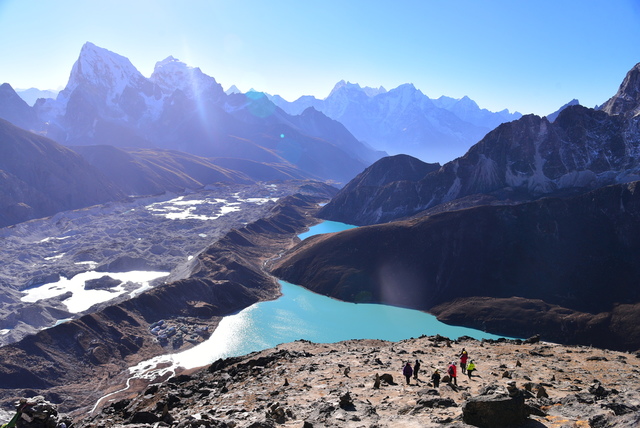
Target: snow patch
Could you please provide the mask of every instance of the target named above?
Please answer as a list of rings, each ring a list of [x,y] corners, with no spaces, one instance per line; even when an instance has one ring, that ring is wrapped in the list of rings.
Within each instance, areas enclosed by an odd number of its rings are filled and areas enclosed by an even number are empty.
[[[137,289],[132,292],[132,298],[138,290],[143,291],[150,288],[149,283],[156,279],[169,275],[169,272],[138,271],[122,272],[102,272],[90,271],[81,273],[71,278],[62,277],[59,281],[48,283],[26,290],[21,300],[25,302],[35,302],[59,296],[68,292],[73,294],[63,301],[70,313],[79,313],[85,311],[95,304],[111,300],[126,292],[124,285],[127,281],[140,285]],[[108,290],[98,289],[85,290],[85,281],[101,278],[103,275],[121,281],[121,284]]]

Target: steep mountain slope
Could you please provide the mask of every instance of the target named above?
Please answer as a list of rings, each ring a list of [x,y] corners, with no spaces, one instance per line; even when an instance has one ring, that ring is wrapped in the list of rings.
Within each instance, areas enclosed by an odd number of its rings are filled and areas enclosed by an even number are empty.
[[[0,120],[0,227],[31,219],[47,216],[63,210],[69,210],[119,199],[125,195],[122,191],[76,153],[50,140],[19,128],[4,120]]]
[[[328,218],[350,224],[360,225],[369,223],[369,207],[375,207],[376,212],[370,213],[374,216],[381,212],[404,212],[405,206],[404,204],[411,200],[405,192],[396,192],[397,189],[403,187],[407,183],[412,183],[420,180],[430,173],[439,169],[440,164],[428,164],[407,155],[397,155],[384,158],[373,164],[346,185],[330,202],[320,210],[318,215],[322,218]],[[382,193],[380,189],[389,189]],[[378,199],[381,194],[383,199]]]
[[[275,96],[271,99],[280,107],[291,114],[299,114],[307,108],[311,107],[344,124],[357,138],[375,148],[393,154],[403,153],[417,157],[429,162],[445,162],[463,154],[466,150],[499,124],[519,118],[521,114],[505,111],[495,113],[479,108],[475,102],[466,97],[459,100],[445,97],[435,100],[429,98],[409,83],[388,91],[383,88],[362,88],[358,85],[340,81],[334,88],[328,97],[322,101],[308,95],[290,103],[280,97]]]
[[[261,162],[246,159],[232,158],[211,158],[210,161],[215,165],[243,174],[253,180],[258,181],[272,181],[298,179],[305,179],[309,175],[292,166],[275,163]]]
[[[503,124],[490,133],[464,155],[418,181],[383,187],[364,204],[343,202],[339,210],[329,204],[321,214],[326,218],[349,222],[350,217],[357,224],[374,224],[412,215],[450,201],[478,194],[502,194],[516,191],[521,199],[534,199],[541,196],[569,190],[587,190],[610,184],[636,180],[640,175],[640,118],[635,113],[638,103],[624,100],[632,100],[637,89],[625,83],[636,81],[628,76],[619,93],[599,111],[576,105],[564,109],[552,124],[545,118],[528,115],[516,121]],[[398,206],[381,205],[390,198],[400,201]],[[628,110],[614,109],[623,104]],[[342,200],[349,200],[349,195],[341,195]],[[612,116],[606,112],[619,111]],[[629,76],[634,75],[637,65]]]
[[[358,228],[339,233],[309,238],[278,261],[273,273],[284,280],[305,286],[313,291],[346,301],[375,302],[437,312],[438,305],[446,305],[447,320],[499,334],[524,337],[539,333],[546,340],[631,350],[640,348],[640,287],[640,194],[637,182],[600,188],[589,193],[571,198],[544,198],[534,202],[508,206],[484,206],[434,215],[411,220]]]
[[[636,118],[640,112],[640,63],[638,63],[628,72],[617,93],[602,106],[601,109],[611,115],[623,115],[627,118]]]
[[[8,83],[3,83],[0,87],[0,118],[10,122],[17,126],[28,130],[39,129],[40,125],[35,111],[23,100],[19,96]]]
[[[549,121],[550,122],[554,122],[557,118],[560,113],[561,112],[565,109],[570,106],[576,105],[580,105],[579,100],[575,99],[574,99],[569,102],[559,108],[559,109],[552,113],[547,115],[546,117]]]
[[[248,183],[252,180],[244,174],[218,166],[207,159],[181,152],[156,149],[128,149],[111,146],[74,146],[69,147],[98,169],[128,195],[148,195],[161,193],[167,191],[176,191],[199,188],[207,184],[218,182],[243,183]]]
[[[66,145],[112,145],[120,147],[159,148],[182,151],[199,156],[233,158],[277,164],[290,168],[297,168],[308,178],[318,178],[345,183],[381,155],[359,142],[340,125],[326,118],[317,117],[294,118],[280,110],[261,93],[226,95],[214,78],[171,57],[157,63],[151,78],[145,78],[126,58],[87,42],[73,67],[68,84],[55,100],[41,100],[34,106],[40,120],[47,123],[46,135]]]

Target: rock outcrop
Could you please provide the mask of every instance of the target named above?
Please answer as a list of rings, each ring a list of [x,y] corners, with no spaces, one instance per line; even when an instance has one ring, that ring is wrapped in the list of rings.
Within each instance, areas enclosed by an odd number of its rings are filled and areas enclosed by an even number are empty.
[[[601,106],[602,110],[611,115],[623,115],[629,118],[636,117],[640,111],[640,63],[635,65],[633,69],[629,71],[620,86],[616,94]]]

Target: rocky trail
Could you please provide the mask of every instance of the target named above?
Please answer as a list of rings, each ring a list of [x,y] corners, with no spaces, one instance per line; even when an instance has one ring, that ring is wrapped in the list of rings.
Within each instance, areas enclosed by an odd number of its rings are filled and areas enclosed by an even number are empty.
[[[478,341],[466,337],[453,341],[440,336],[424,336],[396,342],[357,340],[327,344],[297,341],[245,356],[220,360],[209,366],[180,374],[160,383],[139,386],[109,397],[101,411],[75,423],[76,427],[350,427],[435,427],[444,425],[454,427],[478,426],[569,427],[635,427],[640,423],[640,355],[579,346],[565,346],[533,340]],[[443,380],[437,389],[431,384],[430,376],[436,368],[444,374],[450,361],[455,361],[464,347],[476,364],[478,370],[471,379],[458,372],[457,387]],[[402,374],[403,364],[417,360],[422,363],[418,378],[407,385]]]

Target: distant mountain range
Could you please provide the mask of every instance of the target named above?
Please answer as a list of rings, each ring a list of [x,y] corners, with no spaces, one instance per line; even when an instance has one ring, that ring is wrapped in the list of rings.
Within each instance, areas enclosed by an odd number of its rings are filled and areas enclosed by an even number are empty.
[[[387,92],[383,87],[377,88],[361,87],[357,84],[341,81],[334,88],[326,99],[322,100],[308,96],[302,97],[293,102],[289,102],[278,96],[270,97],[273,102],[289,114],[299,114],[306,109],[311,107],[344,124],[354,136],[377,150],[381,150],[391,154],[408,154],[426,161],[443,163],[462,155],[486,134],[500,124],[520,118],[521,114],[517,112],[511,113],[506,109],[495,113],[481,108],[472,100],[465,96],[461,100],[443,96],[437,99],[430,99],[411,84],[405,84]]]
[[[16,88],[15,91],[28,105],[33,106],[39,98],[56,98],[59,91],[55,90],[41,90],[36,88],[22,89]]]
[[[152,76],[146,79],[126,58],[87,42],[72,69],[68,83],[55,99],[39,99],[32,108],[18,96],[8,84],[3,85],[0,95],[0,116],[20,126],[42,134],[62,144],[70,146],[109,145],[120,147],[149,148],[176,150],[207,158],[227,158],[277,166],[281,170],[297,170],[297,176],[346,183],[365,167],[386,154],[371,149],[361,143],[341,124],[313,111],[294,117],[278,108],[261,93],[226,95],[214,78],[171,57],[157,63]]]
[[[464,151],[497,124],[519,117],[519,113],[510,114],[507,110],[497,113],[481,109],[467,97],[460,100],[444,97],[433,101],[409,84],[391,90],[367,88],[341,81],[324,101],[305,96],[291,104],[280,98],[253,91],[243,94],[233,86],[225,93],[215,79],[171,57],[157,63],[151,76],[147,79],[125,57],[86,42],[72,68],[67,86],[54,98],[41,98],[49,93],[32,88],[21,92],[22,97],[7,83],[0,85],[0,117],[22,128],[47,137],[76,151],[123,193],[137,195],[202,185],[212,180],[243,182],[250,180],[313,179],[343,185],[389,151],[410,153],[426,158],[449,159],[456,153]],[[23,218],[32,218],[38,210]],[[30,97],[40,97],[34,103]]]
[[[563,109],[554,122],[534,115],[527,115],[518,120],[498,126],[464,155],[417,179],[386,182],[374,190],[367,188],[368,200],[362,200],[362,191],[351,184],[345,186],[335,199],[320,212],[324,218],[358,224],[376,224],[410,216],[447,204],[458,207],[471,199],[481,199],[484,205],[491,196],[496,202],[531,200],[547,195],[584,191],[611,184],[628,182],[640,179],[640,137],[638,111],[639,106],[638,83],[633,76],[639,73],[640,66],[636,66],[628,75],[617,94],[604,104],[599,111],[578,105],[572,105]],[[375,164],[370,169],[378,169]]]

